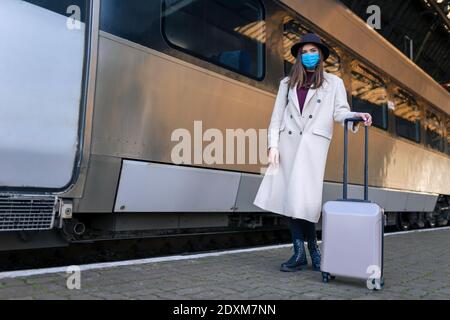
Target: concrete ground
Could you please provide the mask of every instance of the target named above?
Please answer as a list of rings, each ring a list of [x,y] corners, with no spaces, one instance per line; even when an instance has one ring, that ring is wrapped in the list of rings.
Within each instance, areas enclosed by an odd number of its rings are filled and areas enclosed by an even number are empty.
[[[0,273],[0,299],[211,299],[216,300],[239,299],[412,299],[450,299],[450,227],[430,231],[393,234],[385,236],[385,285],[382,291],[369,291],[364,281],[339,278],[327,284],[322,283],[321,273],[312,271],[309,266],[307,270],[291,273],[285,273],[278,270],[280,263],[288,259],[292,253],[291,247],[286,245],[252,250],[209,254],[165,261],[153,260],[137,263],[130,262],[123,266],[97,267],[91,266],[89,270],[82,270],[77,278],[78,273],[70,274],[61,269],[57,272],[52,273],[29,275],[25,273]],[[76,288],[79,283],[80,289]]]

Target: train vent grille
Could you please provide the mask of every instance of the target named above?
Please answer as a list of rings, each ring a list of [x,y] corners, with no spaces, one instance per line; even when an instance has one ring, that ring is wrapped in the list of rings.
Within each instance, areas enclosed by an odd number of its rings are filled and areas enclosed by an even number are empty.
[[[57,197],[15,196],[0,196],[0,231],[15,231],[38,230],[48,230],[53,228],[55,219],[57,204]]]

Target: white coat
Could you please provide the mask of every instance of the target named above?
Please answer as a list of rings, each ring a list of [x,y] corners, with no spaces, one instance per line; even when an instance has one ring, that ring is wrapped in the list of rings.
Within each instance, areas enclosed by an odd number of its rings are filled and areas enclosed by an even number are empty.
[[[304,219],[312,222],[317,223],[321,215],[323,182],[327,156],[333,133],[334,121],[339,122],[344,128],[344,119],[351,117],[355,117],[357,112],[350,111],[343,80],[337,76],[324,71],[324,80],[322,86],[316,89],[309,89],[306,98],[302,114],[300,112],[296,87],[289,89],[288,101],[286,101],[288,76],[281,80],[268,130],[268,147],[279,147],[279,166],[270,165],[265,173],[255,198],[253,204],[265,210],[291,217]],[[360,127],[353,126],[353,122],[348,122],[349,131],[356,133]]]

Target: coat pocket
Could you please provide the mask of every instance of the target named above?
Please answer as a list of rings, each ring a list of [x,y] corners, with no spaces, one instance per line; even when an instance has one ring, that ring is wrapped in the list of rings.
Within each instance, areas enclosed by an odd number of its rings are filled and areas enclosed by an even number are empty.
[[[331,140],[332,136],[332,132],[331,132],[327,130],[318,128],[315,128],[312,130],[313,134],[319,135],[328,139],[329,140]]]

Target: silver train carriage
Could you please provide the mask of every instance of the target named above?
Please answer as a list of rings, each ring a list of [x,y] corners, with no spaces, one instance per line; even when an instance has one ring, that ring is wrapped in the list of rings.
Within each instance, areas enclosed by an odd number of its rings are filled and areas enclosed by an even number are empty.
[[[281,216],[258,209],[252,203],[267,163],[267,129],[279,83],[293,65],[288,49],[304,32],[315,31],[333,49],[325,70],[344,78],[352,110],[372,113],[373,125],[370,129],[369,198],[384,207],[389,214],[389,223],[400,227],[446,225],[449,215],[450,177],[450,94],[398,50],[337,1],[210,0],[206,1],[178,0],[59,0],[1,0],[0,5],[0,26],[3,48],[0,52],[0,131],[0,250],[64,245],[87,235],[91,229],[119,235],[145,231],[155,234],[183,231],[222,230],[229,228],[263,228],[283,224]],[[336,124],[328,157],[324,186],[323,202],[342,196],[343,128]],[[363,134],[350,135],[349,165],[354,168],[349,177],[349,197],[363,197]],[[32,241],[22,242],[22,233],[33,233]]]

